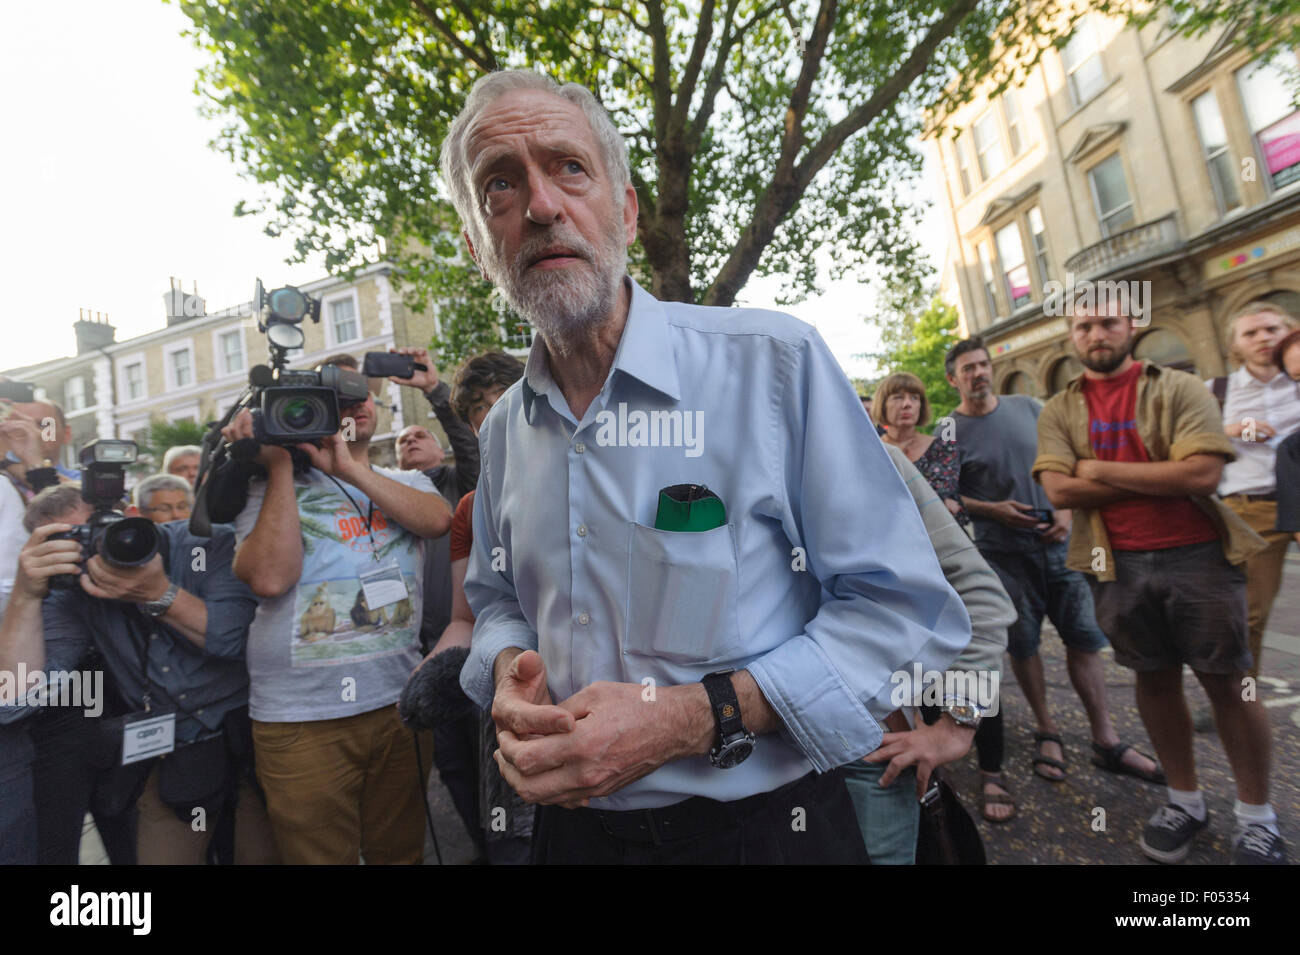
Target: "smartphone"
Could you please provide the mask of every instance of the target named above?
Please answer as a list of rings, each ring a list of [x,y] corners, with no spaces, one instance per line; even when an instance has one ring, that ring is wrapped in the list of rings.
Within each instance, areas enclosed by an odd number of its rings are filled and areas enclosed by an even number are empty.
[[[14,402],[26,403],[34,401],[34,385],[28,382],[8,381],[0,381],[0,399],[7,399]]]
[[[1033,509],[1027,513],[1041,523],[1051,524],[1054,519],[1054,512],[1050,509]]]
[[[416,370],[426,371],[428,366],[416,362],[411,356],[384,352],[369,352],[364,355],[363,374],[368,377],[383,377],[410,378]]]

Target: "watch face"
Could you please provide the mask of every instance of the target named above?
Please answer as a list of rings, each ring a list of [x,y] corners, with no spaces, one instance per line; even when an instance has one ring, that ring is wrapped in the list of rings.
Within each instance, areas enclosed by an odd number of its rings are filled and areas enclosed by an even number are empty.
[[[717,759],[717,767],[725,769],[738,765],[750,756],[755,746],[749,739],[743,739],[725,745]]]

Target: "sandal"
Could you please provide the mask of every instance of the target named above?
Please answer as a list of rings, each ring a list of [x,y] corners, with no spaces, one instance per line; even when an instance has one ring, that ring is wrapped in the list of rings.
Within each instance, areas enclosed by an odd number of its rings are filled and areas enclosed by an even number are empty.
[[[1129,775],[1154,784],[1163,785],[1167,784],[1167,779],[1155,758],[1136,750],[1129,744],[1121,742],[1112,748],[1093,742],[1092,746],[1095,754],[1092,760],[1092,764],[1106,771],[1120,775]],[[1139,770],[1124,763],[1121,757],[1131,749],[1156,763],[1156,768],[1152,773]]]
[[[1033,772],[1040,777],[1054,783],[1059,783],[1065,780],[1066,763],[1062,760],[1044,756],[1038,752],[1033,759]],[[1044,742],[1053,742],[1061,747],[1062,754],[1064,754],[1064,746],[1058,734],[1034,732],[1034,740],[1036,749]],[[1039,764],[1062,770],[1062,776],[1056,776],[1040,771]]]
[[[1002,774],[988,775],[981,772],[980,786],[981,794],[981,813],[986,822],[993,824],[1003,824],[1015,818],[1017,813],[1016,803],[1004,781]],[[1004,817],[994,817],[989,814],[988,809],[991,805],[1008,805],[1012,807],[1011,813]],[[990,784],[995,785],[1003,789],[1004,793],[987,793],[984,787]]]

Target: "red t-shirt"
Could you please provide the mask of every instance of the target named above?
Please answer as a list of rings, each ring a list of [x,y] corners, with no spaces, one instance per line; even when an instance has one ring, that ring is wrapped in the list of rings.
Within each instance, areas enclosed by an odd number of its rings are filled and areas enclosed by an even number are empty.
[[[473,534],[472,529],[472,517],[473,501],[476,491],[472,490],[461,497],[454,512],[450,528],[449,550],[452,561],[469,557],[472,547]]]
[[[1112,549],[1123,551],[1149,551],[1202,543],[1218,539],[1217,530],[1206,514],[1188,498],[1145,495],[1100,507],[1100,511]],[[1151,460],[1137,430],[1136,411],[1137,384],[1142,371],[1142,364],[1136,361],[1128,372],[1111,379],[1083,378],[1083,389],[1089,412],[1090,443],[1097,460],[1121,462],[1147,462]]]

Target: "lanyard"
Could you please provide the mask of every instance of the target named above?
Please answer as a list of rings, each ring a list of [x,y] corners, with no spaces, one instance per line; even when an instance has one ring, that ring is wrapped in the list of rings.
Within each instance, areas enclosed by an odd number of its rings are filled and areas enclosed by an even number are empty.
[[[378,549],[373,535],[372,524],[374,509],[374,500],[368,500],[368,513],[363,516],[359,506],[346,489],[342,483],[335,479],[333,475],[326,473],[348,500],[364,523],[372,548],[372,558],[375,562],[379,562]]]

